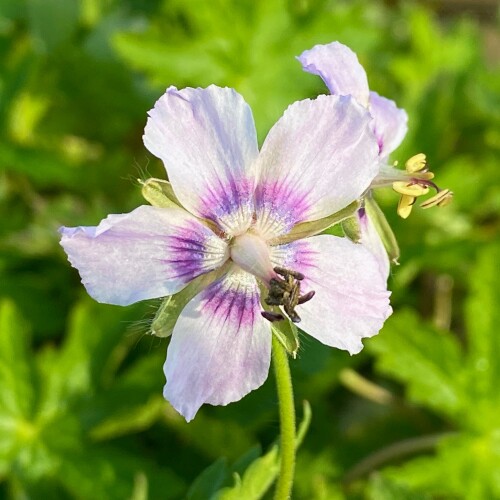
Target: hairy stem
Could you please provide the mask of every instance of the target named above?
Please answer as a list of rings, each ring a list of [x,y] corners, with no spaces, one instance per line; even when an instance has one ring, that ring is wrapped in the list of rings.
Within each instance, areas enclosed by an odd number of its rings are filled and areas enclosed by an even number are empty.
[[[293,484],[295,464],[296,442],[296,432],[295,413],[292,382],[287,353],[285,349],[277,338],[273,334],[272,338],[273,356],[273,362],[276,380],[279,405],[280,421],[280,472],[278,477],[274,500],[286,500],[290,498]]]

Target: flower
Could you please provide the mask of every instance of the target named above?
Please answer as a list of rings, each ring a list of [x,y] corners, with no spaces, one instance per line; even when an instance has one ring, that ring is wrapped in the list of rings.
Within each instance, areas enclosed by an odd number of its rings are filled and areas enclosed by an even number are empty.
[[[395,102],[379,95],[378,93],[369,90],[367,76],[356,55],[350,48],[338,42],[333,42],[326,45],[317,45],[311,49],[305,51],[297,58],[301,63],[304,70],[321,77],[333,95],[352,95],[358,102],[369,110],[373,118],[372,126],[378,142],[380,159],[385,159],[398,147],[406,135],[408,118],[406,112],[396,106]]]
[[[270,131],[259,154],[252,112],[241,96],[231,89],[212,86],[202,89],[170,87],[150,112],[143,139],[147,148],[164,162],[168,174],[171,206],[142,206],[127,214],[109,216],[96,227],[61,228],[61,243],[72,265],[78,269],[88,293],[99,302],[122,305],[183,292],[196,282],[195,291],[175,322],[164,368],[167,380],[163,395],[189,422],[203,404],[225,405],[241,398],[265,382],[270,364],[271,322],[287,317],[300,322],[304,330],[325,344],[357,353],[362,349],[361,339],[375,335],[391,312],[385,281],[371,252],[345,238],[317,234],[332,215],[360,197],[377,173],[377,143],[371,131],[369,113],[350,97],[328,96],[293,103]]]
[[[359,62],[355,53],[348,47],[338,42],[333,42],[326,45],[317,45],[311,49],[305,51],[297,58],[301,63],[304,70],[321,77],[333,95],[352,95],[357,101],[368,109],[373,118],[372,127],[379,146],[380,168],[370,187],[375,188],[389,186],[402,195],[398,207],[398,214],[404,218],[408,217],[417,196],[426,195],[431,187],[437,191],[437,195],[422,204],[421,208],[429,208],[433,206],[444,206],[450,202],[453,194],[450,190],[443,190],[431,181],[433,174],[426,168],[425,155],[420,154],[408,159],[405,172],[387,164],[388,157],[400,144],[406,135],[408,118],[406,112],[396,106],[395,102],[369,90],[366,72]],[[367,212],[362,211],[358,214],[361,233],[361,241],[378,256],[381,268],[388,274],[390,268],[387,253],[396,264],[399,253],[395,239],[381,211],[375,205],[371,211],[380,220],[376,223]],[[387,251],[380,255],[381,243],[372,225],[384,226],[381,232]],[[367,204],[377,205],[368,193]]]

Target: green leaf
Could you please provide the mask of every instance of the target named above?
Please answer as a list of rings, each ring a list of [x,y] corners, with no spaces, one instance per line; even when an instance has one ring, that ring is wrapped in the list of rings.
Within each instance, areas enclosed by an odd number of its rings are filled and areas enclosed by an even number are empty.
[[[99,392],[86,404],[81,405],[79,413],[91,438],[100,441],[142,431],[149,428],[164,415],[168,407],[162,396],[161,389],[164,383],[164,378],[161,368],[164,362],[164,351],[160,350],[140,358],[124,369],[118,378],[113,381],[112,385]]]
[[[500,494],[500,474],[498,466],[500,462],[500,436],[497,430],[483,436],[472,434],[464,434],[447,437],[441,441],[434,456],[416,458],[399,467],[391,467],[384,469],[383,476],[411,489],[428,493],[433,498],[462,498],[467,491],[467,498],[476,499],[483,499],[498,498]]]
[[[71,455],[64,457],[57,478],[72,496],[78,498],[96,498],[110,500],[120,500],[128,498],[137,493],[137,478],[142,475],[145,477],[150,498],[174,499],[179,498],[184,487],[182,481],[167,468],[159,468],[143,457],[128,452],[123,449],[116,449],[109,447],[100,447],[89,449],[81,449]]]
[[[279,457],[278,446],[274,445],[268,453],[254,461],[247,469],[241,479],[236,473],[235,478],[236,484],[230,488],[225,488],[218,492],[214,499],[219,500],[258,500],[263,496],[273,483],[277,475],[279,468]]]
[[[126,327],[124,323],[134,317],[137,311],[135,307],[118,309],[108,306],[98,304],[88,298],[75,306],[69,319],[69,331],[61,351],[46,350],[40,358],[39,365],[44,375],[45,383],[40,394],[40,403],[45,412],[59,412],[62,401],[68,402],[82,395],[88,396],[93,393],[105,383],[111,372],[117,368],[115,359],[113,355],[117,356],[118,361],[122,359],[133,339],[126,336]]]
[[[500,322],[500,313],[498,305],[498,300],[500,296],[500,283],[498,277],[498,267],[500,260],[500,245],[490,245],[481,252],[476,266],[470,274],[471,284],[471,293],[466,303],[466,318],[468,345],[468,352],[467,369],[470,404],[477,405],[484,410],[478,412],[477,417],[478,423],[485,418],[484,407],[489,406],[493,410],[491,416],[494,422],[488,422],[487,426],[497,421],[500,410],[500,395],[498,389],[498,382],[500,378],[500,335],[498,334]]]
[[[427,494],[414,491],[400,482],[387,478],[379,474],[375,474],[370,477],[370,481],[367,490],[367,500],[432,500],[431,496]]]
[[[456,417],[463,409],[463,397],[460,376],[463,364],[463,357],[458,342],[454,336],[447,332],[441,332],[424,323],[413,313],[409,311],[400,311],[392,316],[386,323],[382,332],[367,344],[370,350],[376,354],[376,366],[378,370],[405,384],[408,396],[413,401],[425,405],[446,416]]]
[[[77,27],[79,16],[79,2],[76,0],[27,0],[28,15],[32,34],[43,44],[44,49],[49,50],[68,40],[74,33]],[[53,28],[57,25],[57,29]]]
[[[4,418],[8,416],[14,418],[30,418],[33,412],[34,398],[34,374],[28,342],[28,328],[26,322],[19,314],[14,304],[3,299],[0,303],[0,384],[1,388],[0,395],[0,415]]]
[[[187,494],[187,500],[204,500],[212,498],[215,493],[219,490],[229,475],[229,472],[226,458],[220,458],[204,470],[195,480],[192,484]]]

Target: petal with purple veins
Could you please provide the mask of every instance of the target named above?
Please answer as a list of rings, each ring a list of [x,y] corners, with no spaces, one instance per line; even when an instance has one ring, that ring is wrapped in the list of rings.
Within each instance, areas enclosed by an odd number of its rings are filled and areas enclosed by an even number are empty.
[[[375,134],[378,141],[381,158],[385,158],[397,148],[403,140],[408,130],[407,124],[408,118],[407,114],[404,110],[397,107],[394,101],[390,100],[379,95],[375,92],[370,92],[370,97],[369,110],[374,119],[373,125]]]
[[[164,369],[167,381],[164,391],[165,398],[189,421],[193,419],[200,407],[205,403],[216,405],[224,405],[239,400],[251,391],[261,386],[267,378],[270,364],[271,338],[270,323],[260,315],[261,308],[259,288],[254,277],[246,272],[234,269],[211,285],[189,302],[181,314],[176,324],[168,350]]]
[[[257,162],[259,179],[255,195],[257,228],[265,238],[269,239],[285,234],[297,223],[320,219],[341,210],[362,195],[378,172],[378,146],[371,128],[371,115],[350,96],[339,96],[323,95],[314,100],[304,100],[292,104],[268,134]]]
[[[143,141],[149,150],[163,161],[175,194],[185,208],[194,214],[215,221],[224,231],[235,234],[244,230],[250,225],[253,211],[254,171],[254,161],[258,154],[257,138],[252,113],[249,106],[237,92],[228,88],[220,88],[213,85],[205,89],[188,88],[179,90],[171,86],[150,111]]]
[[[177,292],[195,277],[220,267],[228,258],[227,244],[212,232],[209,228],[183,209],[142,206],[127,214],[110,215],[96,227],[61,228],[61,243],[73,267],[77,268],[88,293],[99,302],[120,305],[127,305],[141,300],[166,296]]]
[[[301,62],[304,70],[310,73],[320,76],[327,86],[332,94],[337,95],[352,95],[361,104],[366,107],[368,105],[369,93],[368,83],[366,73],[359,61],[355,53],[348,47],[338,42],[333,42],[326,45],[316,45],[312,49],[304,51],[297,59]]]
[[[389,302],[390,293],[387,289],[386,279],[380,271],[376,258],[362,245],[353,243],[347,239],[328,235],[319,235],[275,248],[273,262],[287,268],[302,272],[306,277],[301,283],[301,290],[305,293],[313,289],[316,293],[313,298],[296,309],[302,320],[299,326],[307,333],[327,345],[349,351],[352,355],[357,353],[364,347],[360,339],[377,335],[385,320],[392,312]]]

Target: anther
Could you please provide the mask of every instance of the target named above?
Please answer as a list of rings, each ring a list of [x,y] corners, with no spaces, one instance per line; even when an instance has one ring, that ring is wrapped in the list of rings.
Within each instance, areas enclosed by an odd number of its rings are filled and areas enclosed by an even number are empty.
[[[291,276],[296,279],[300,281],[304,279],[305,277],[303,274],[297,271],[291,270],[277,266],[275,268],[274,266],[274,271],[278,274],[286,278],[289,276]]]
[[[283,315],[279,313],[275,313],[270,311],[261,311],[261,315],[266,319],[271,322],[275,322],[284,320],[285,319]]]
[[[307,302],[313,298],[315,294],[315,291],[311,291],[299,297],[297,304],[299,305]]]
[[[300,283],[305,277],[302,273],[277,266],[274,270],[278,276],[269,280],[269,293],[265,300],[266,304],[272,306],[282,306],[287,316],[292,322],[297,323],[302,320],[295,310],[296,306],[311,300],[315,293],[313,290],[301,296],[301,288]],[[277,313],[267,314],[262,313],[265,318],[271,321],[270,317],[275,321],[279,321]]]

